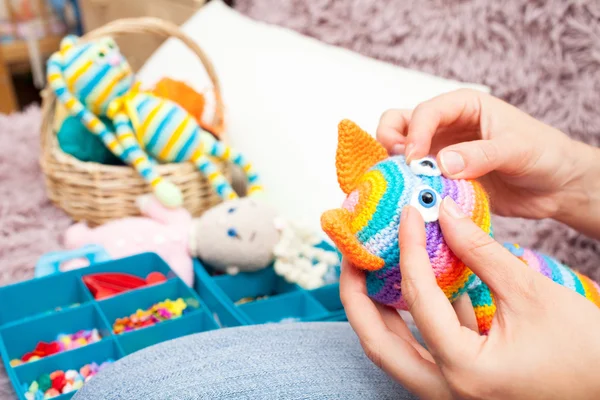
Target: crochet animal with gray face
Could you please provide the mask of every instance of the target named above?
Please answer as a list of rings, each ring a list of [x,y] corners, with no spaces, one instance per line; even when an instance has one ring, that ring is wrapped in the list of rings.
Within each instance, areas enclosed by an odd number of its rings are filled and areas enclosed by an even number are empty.
[[[192,234],[190,241],[191,253],[216,270],[233,274],[240,272],[257,271],[270,265],[274,259],[273,250],[281,237],[276,223],[277,215],[275,210],[267,204],[251,197],[247,197],[228,201],[215,206],[193,221]]]

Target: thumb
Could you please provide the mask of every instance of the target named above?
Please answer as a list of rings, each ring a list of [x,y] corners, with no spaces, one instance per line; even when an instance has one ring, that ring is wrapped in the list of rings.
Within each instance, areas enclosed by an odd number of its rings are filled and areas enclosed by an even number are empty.
[[[533,277],[533,271],[485,232],[460,210],[459,206],[449,196],[444,199],[440,210],[439,221],[446,243],[456,256],[483,281],[487,284],[498,300],[506,302],[507,299],[515,299],[520,293],[524,296],[530,295]]]
[[[445,175],[454,179],[476,179],[492,171],[497,170],[508,174],[517,172],[523,166],[524,156],[521,152],[515,149],[514,143],[509,143],[508,139],[492,139],[490,140],[480,140],[465,142],[449,146],[440,151],[438,158],[438,163],[441,167],[442,171]]]

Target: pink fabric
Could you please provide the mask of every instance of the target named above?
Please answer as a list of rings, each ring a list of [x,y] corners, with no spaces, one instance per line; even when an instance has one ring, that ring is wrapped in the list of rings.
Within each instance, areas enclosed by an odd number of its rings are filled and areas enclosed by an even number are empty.
[[[189,252],[189,238],[191,226],[191,215],[182,209],[176,210],[165,209],[154,197],[147,197],[145,203],[141,209],[145,217],[135,217],[122,219],[91,229],[83,223],[79,223],[70,227],[65,234],[64,246],[68,249],[76,249],[88,244],[98,244],[104,247],[112,258],[121,258],[145,252],[155,252],[167,262],[173,271],[177,273],[187,285],[192,286],[194,279],[192,262]],[[83,266],[88,262],[81,260],[74,260],[63,264],[61,268],[65,270]]]

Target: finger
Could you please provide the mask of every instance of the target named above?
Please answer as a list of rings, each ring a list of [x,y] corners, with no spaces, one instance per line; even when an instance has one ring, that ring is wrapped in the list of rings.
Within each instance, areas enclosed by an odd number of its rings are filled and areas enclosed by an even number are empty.
[[[478,140],[452,145],[442,149],[438,155],[438,162],[445,176],[455,179],[477,179],[495,170],[506,173],[518,173],[525,165],[528,159],[518,147],[506,139],[501,138],[489,140]]]
[[[424,359],[420,354],[411,344],[392,333],[387,327],[375,305],[366,293],[364,273],[346,263],[343,267],[340,279],[340,293],[349,323],[358,336],[367,356],[380,368],[402,384],[406,389],[422,397],[432,398],[432,394],[438,395],[447,389],[443,378],[436,365]]]
[[[431,362],[435,362],[431,355],[415,338],[406,323],[395,309],[378,304],[376,305],[387,327],[398,336],[413,346],[423,358]]]
[[[426,248],[426,242],[424,222],[418,211],[411,206],[407,206],[402,212],[402,219],[399,232],[400,254],[400,263],[402,279],[402,292],[411,314],[429,350],[435,358],[446,358],[460,339],[461,326],[454,309],[436,281]]]
[[[392,109],[382,113],[376,133],[377,140],[385,147],[389,154],[393,155],[404,154],[404,147],[405,139],[412,112],[411,110],[401,109]]]
[[[477,321],[474,309],[469,296],[465,294],[461,296],[456,300],[452,304],[461,325],[470,329],[475,332],[479,332],[478,327]]]
[[[526,294],[531,288],[532,271],[479,227],[468,217],[464,213],[456,203],[448,196],[442,202],[439,219],[440,225],[446,242],[455,255],[460,259],[482,280],[488,285],[498,301],[505,301],[512,298],[518,293]]]
[[[454,125],[465,130],[469,130],[479,126],[479,121],[481,109],[480,104],[480,99],[484,94],[478,91],[464,89],[440,95],[428,101],[419,104],[412,113],[411,119],[406,140],[406,155],[408,161],[424,157],[429,154],[432,140],[438,129]]]

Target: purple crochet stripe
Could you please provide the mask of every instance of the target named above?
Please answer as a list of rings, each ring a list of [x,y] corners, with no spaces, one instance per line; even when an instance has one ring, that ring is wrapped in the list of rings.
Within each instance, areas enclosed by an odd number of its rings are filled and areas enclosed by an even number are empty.
[[[370,295],[376,301],[386,305],[396,304],[400,301],[401,295],[400,288],[401,274],[399,266],[395,266],[384,271],[379,271],[374,273],[377,278],[383,282],[383,287],[376,293]],[[426,229],[427,243],[426,248],[430,259],[434,259],[442,246],[446,245],[438,222],[426,224]],[[458,187],[455,181],[443,180],[442,198],[449,196],[458,202]]]
[[[540,255],[540,254],[534,251],[529,250],[531,254],[535,257],[539,264],[540,269],[540,273],[541,273],[545,276],[551,278],[549,279],[553,279],[552,272],[552,271],[547,263]]]
[[[379,292],[371,294],[371,298],[380,303],[388,305],[392,305],[398,303],[401,297],[401,292],[400,288],[401,280],[401,275],[399,265],[396,265],[383,271],[371,272],[371,274],[375,274],[378,280],[383,281],[383,285]]]
[[[427,242],[426,249],[430,260],[434,259],[437,255],[437,253],[441,246],[446,246],[443,237],[439,223],[435,222],[426,224],[426,230]],[[442,178],[442,190],[441,197],[442,199],[449,196],[458,203],[458,186],[456,182]]]

